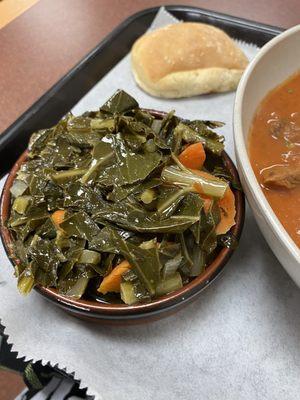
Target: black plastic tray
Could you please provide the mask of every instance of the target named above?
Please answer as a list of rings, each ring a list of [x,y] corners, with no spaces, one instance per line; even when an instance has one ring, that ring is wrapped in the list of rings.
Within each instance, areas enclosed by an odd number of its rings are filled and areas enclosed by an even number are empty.
[[[134,41],[147,30],[160,7],[140,11],[127,19],[117,27],[93,50],[62,78],[7,129],[0,136],[0,178],[7,172],[27,145],[30,134],[36,130],[48,127],[54,124],[76,104],[93,86],[129,52]],[[167,10],[177,18],[184,21],[191,21],[208,23],[216,26],[224,30],[232,37],[261,46],[278,34],[282,32],[282,29],[198,8],[183,6],[166,6]]]

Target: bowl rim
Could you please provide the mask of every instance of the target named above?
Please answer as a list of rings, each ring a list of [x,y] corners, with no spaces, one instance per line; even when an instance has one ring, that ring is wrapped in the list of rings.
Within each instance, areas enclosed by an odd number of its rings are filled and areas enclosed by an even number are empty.
[[[178,290],[147,303],[143,303],[135,305],[129,306],[125,304],[111,304],[101,303],[94,300],[85,300],[83,299],[75,300],[69,297],[58,294],[56,289],[52,288],[47,288],[37,285],[34,289],[48,299],[57,304],[63,307],[80,313],[86,315],[90,315],[108,318],[116,318],[121,317],[136,318],[142,315],[156,314],[161,311],[174,308],[177,305],[185,303],[190,299],[194,298],[197,294],[211,283],[222,270],[235,250],[223,247],[215,258],[202,274],[195,278]],[[9,216],[11,199],[10,190],[17,172],[22,164],[27,158],[28,150],[25,150],[13,166],[9,173],[4,185],[0,201],[0,234],[4,248],[13,266],[19,262],[14,254],[12,245],[13,237],[6,225]],[[233,188],[236,202],[236,223],[230,231],[239,241],[243,228],[245,213],[245,207],[244,192]],[[222,155],[225,165],[231,173],[235,180],[239,183],[239,178],[238,171],[231,159],[224,150]],[[149,112],[154,116],[162,118],[167,113],[154,110],[142,109]]]
[[[254,58],[247,67],[241,79],[237,89],[234,105],[233,122],[234,139],[236,156],[240,167],[243,171],[243,176],[253,196],[257,201],[258,206],[266,217],[265,220],[274,235],[280,239],[283,244],[294,258],[296,263],[299,263],[300,257],[300,250],[285,229],[276,215],[265,196],[260,186],[253,170],[251,164],[247,149],[247,144],[244,138],[242,124],[243,100],[248,82],[251,75],[259,63],[270,50],[283,41],[296,34],[300,33],[300,24],[285,31],[274,38],[262,47]]]

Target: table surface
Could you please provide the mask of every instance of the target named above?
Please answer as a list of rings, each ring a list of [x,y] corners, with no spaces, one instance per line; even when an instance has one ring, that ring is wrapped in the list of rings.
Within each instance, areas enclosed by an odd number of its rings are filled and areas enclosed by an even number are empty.
[[[263,2],[259,0],[212,0],[176,1],[136,0],[41,0],[24,13],[0,30],[0,132],[2,132],[24,112],[65,74],[87,53],[93,48],[111,31],[123,20],[132,14],[142,9],[164,4],[181,4],[195,6],[225,13],[276,26],[287,28],[299,23],[300,7],[300,0],[267,0]]]
[[[0,30],[0,134],[11,124],[87,53],[101,41],[119,23],[130,15],[142,9],[163,4],[182,4],[195,6],[221,12],[280,27],[287,28],[299,23],[300,7],[300,0],[267,0],[263,2],[259,0],[212,0],[176,1],[136,0],[40,0],[38,3]],[[1,387],[0,394],[0,399],[10,398],[20,390],[22,385],[21,381],[16,382],[16,378],[8,376],[9,372],[3,372],[0,376]],[[5,386],[10,386],[9,392]]]

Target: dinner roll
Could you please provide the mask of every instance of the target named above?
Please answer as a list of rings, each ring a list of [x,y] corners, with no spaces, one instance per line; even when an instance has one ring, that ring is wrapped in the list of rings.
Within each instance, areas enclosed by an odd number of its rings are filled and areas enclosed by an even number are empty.
[[[227,34],[218,28],[207,24],[183,22],[170,25],[143,35],[133,45],[131,54],[132,68],[135,79],[140,87],[153,96],[169,98],[176,98],[193,96],[213,92],[223,92],[235,89],[248,62],[247,58],[241,50]]]

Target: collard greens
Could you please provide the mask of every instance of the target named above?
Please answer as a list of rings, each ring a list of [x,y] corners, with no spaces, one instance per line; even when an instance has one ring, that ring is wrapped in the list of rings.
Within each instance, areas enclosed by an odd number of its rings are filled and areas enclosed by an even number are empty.
[[[36,132],[31,136],[28,158],[19,171],[11,189],[12,199],[11,213],[8,225],[15,238],[15,251],[21,263],[16,267],[19,291],[26,294],[37,284],[57,288],[60,293],[76,298],[100,296],[104,302],[113,299],[95,291],[100,283],[117,265],[126,260],[130,266],[121,276],[121,298],[118,289],[113,301],[124,301],[129,304],[146,301],[179,288],[204,270],[221,246],[231,242],[224,237],[218,239],[215,229],[220,220],[218,201],[224,194],[231,177],[222,164],[223,138],[212,130],[222,125],[216,122],[179,120],[172,111],[160,119],[141,109],[135,99],[123,91],[117,91],[98,111],[88,112],[78,118],[69,113],[54,127]],[[186,146],[198,142],[203,144],[207,157],[203,169],[216,177],[217,181],[199,177],[182,165],[177,157]],[[199,195],[193,186],[195,182],[203,186],[205,196]],[[209,210],[203,207],[207,195],[211,200]]]

